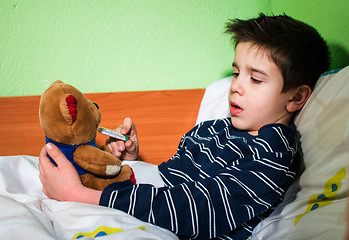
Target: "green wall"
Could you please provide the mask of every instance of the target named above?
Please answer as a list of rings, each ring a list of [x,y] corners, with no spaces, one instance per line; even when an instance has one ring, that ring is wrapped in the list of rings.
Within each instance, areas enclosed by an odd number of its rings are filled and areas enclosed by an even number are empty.
[[[203,88],[214,81],[227,76],[231,73],[231,64],[234,53],[229,36],[224,34],[224,26],[228,18],[244,18],[255,17],[259,12],[276,13],[285,12],[316,27],[330,43],[331,49],[335,54],[334,68],[348,64],[349,40],[348,20],[346,10],[348,6],[348,0],[317,1],[297,0],[278,1],[274,0],[149,0],[63,0],[57,1],[21,0],[0,0],[0,96],[39,95],[55,80],[60,79],[75,86],[84,92],[133,91],[146,90]]]

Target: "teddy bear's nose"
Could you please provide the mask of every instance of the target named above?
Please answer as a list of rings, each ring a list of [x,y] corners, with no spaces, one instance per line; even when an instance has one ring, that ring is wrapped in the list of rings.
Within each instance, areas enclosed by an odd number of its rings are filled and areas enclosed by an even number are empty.
[[[93,103],[96,107],[98,110],[99,108],[98,104],[93,102]]]

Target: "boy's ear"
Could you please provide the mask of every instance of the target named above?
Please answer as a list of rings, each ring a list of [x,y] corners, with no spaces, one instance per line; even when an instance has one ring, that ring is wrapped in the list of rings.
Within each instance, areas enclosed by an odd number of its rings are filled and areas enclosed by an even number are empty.
[[[288,112],[295,112],[302,109],[302,108],[305,104],[310,96],[312,91],[310,87],[307,85],[304,85],[300,86],[295,90],[292,92],[294,93],[287,106],[286,107]]]

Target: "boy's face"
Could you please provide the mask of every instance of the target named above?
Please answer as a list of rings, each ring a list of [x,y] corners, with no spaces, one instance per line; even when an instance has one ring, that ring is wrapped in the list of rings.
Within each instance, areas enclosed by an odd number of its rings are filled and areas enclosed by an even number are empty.
[[[234,74],[229,93],[229,102],[231,117],[231,121],[234,127],[238,129],[247,131],[254,135],[258,135],[258,131],[263,125],[274,123],[280,123],[288,125],[293,114],[286,110],[287,105],[293,97],[293,92],[291,91],[285,93],[281,93],[284,83],[282,75],[279,69],[269,58],[266,51],[251,43],[247,42],[242,42],[237,45],[235,53],[235,58],[233,64]]]

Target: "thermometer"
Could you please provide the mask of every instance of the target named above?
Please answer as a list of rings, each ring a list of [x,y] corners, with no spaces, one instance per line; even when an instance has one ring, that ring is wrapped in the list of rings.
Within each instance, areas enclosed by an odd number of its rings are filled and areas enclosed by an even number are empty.
[[[102,134],[115,138],[120,140],[127,141],[132,137],[125,135],[124,135],[120,133],[110,129],[102,127],[98,127],[97,130]]]

